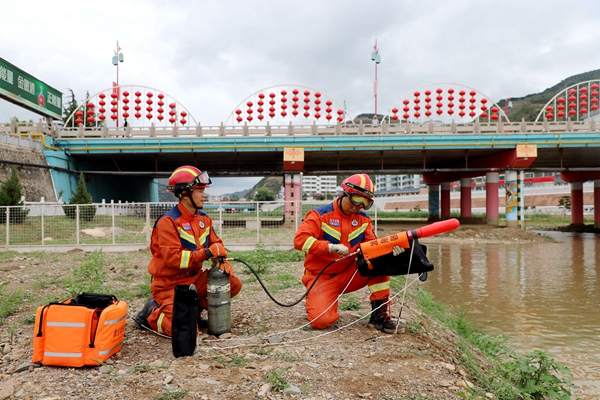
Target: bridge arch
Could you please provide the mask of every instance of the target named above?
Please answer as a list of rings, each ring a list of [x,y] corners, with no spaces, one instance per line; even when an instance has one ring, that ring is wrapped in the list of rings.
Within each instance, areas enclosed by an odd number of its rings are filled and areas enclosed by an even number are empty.
[[[83,126],[88,129],[99,128],[103,126],[124,126],[126,121],[128,126],[136,127],[161,126],[176,126],[197,125],[196,120],[187,108],[172,96],[158,89],[146,86],[134,85],[120,85],[104,89],[90,96],[78,104],[77,108],[68,117],[64,124],[66,128]]]
[[[431,121],[450,122],[457,118],[459,122],[468,123],[477,120],[484,122],[496,122],[501,121],[510,122],[503,109],[488,96],[474,88],[460,84],[448,82],[442,82],[423,85],[406,92],[396,100],[388,110],[388,114],[383,119],[390,123],[401,121],[421,123]]]
[[[535,120],[536,123],[541,119],[551,122],[563,121],[568,119],[579,122],[599,113],[599,96],[600,80],[596,79],[587,81],[579,82],[564,89],[559,92],[543,106]]]
[[[344,106],[328,94],[315,88],[296,84],[279,84],[258,90],[247,97],[236,106],[229,115],[224,125],[234,126],[244,123],[251,125],[272,124],[287,124],[293,121],[321,122],[325,124],[331,124],[336,122],[342,122],[351,118],[347,113]]]

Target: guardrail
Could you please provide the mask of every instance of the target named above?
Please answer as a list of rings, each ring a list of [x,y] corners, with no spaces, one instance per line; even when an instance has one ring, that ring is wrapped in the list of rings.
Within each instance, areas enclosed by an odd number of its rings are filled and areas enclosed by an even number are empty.
[[[43,122],[20,125],[15,124],[5,125],[4,130],[14,134],[43,133],[56,139],[64,140],[73,139],[111,139],[126,138],[130,139],[167,138],[216,138],[269,137],[336,136],[387,135],[425,135],[429,134],[444,135],[458,134],[473,135],[528,134],[591,132],[598,132],[600,128],[594,119],[581,122],[566,121],[550,122],[546,121],[540,122],[507,122],[503,121],[491,122],[445,123],[432,121],[420,123],[405,122],[401,123],[383,123],[377,126],[362,123],[354,124],[342,123],[323,125],[312,124],[304,125],[272,125],[268,123],[262,126],[245,124],[237,126],[203,126],[199,124],[195,126],[144,126],[110,127],[106,126],[90,128],[82,126],[70,128],[61,127]]]
[[[93,129],[81,127],[75,128],[64,128],[57,131],[56,139],[95,139],[126,138],[130,139],[165,138],[217,138],[267,137],[338,136],[385,135],[421,135],[434,134],[438,135],[453,134],[483,135],[543,133],[596,132],[600,130],[594,120],[583,122],[573,122],[569,120],[558,122],[506,122],[484,123],[476,122],[463,124],[449,123],[409,123],[389,124],[385,123],[375,126],[368,124],[352,124],[318,125],[314,123],[310,125],[277,125],[253,126],[246,124],[232,127],[222,125],[218,126],[172,127],[129,127],[119,129],[105,126]]]
[[[0,132],[0,144],[11,145],[13,146],[29,148],[35,150],[42,151],[42,144],[40,139],[32,137],[31,134],[12,134],[8,132]]]
[[[105,251],[129,251],[143,249],[149,247],[152,229],[157,218],[173,207],[176,203],[95,203],[91,205],[71,205],[55,203],[29,203],[23,206],[0,207],[0,243],[4,241],[4,250],[9,251],[29,252],[34,251],[63,252],[75,249],[90,251],[101,249]],[[293,238],[301,220],[308,210],[330,202],[303,201],[291,202],[277,202],[228,202],[206,203],[203,210],[212,218],[215,231],[223,240],[227,248],[238,249],[253,249],[259,244],[270,248],[293,249]],[[377,210],[369,210],[376,224]]]

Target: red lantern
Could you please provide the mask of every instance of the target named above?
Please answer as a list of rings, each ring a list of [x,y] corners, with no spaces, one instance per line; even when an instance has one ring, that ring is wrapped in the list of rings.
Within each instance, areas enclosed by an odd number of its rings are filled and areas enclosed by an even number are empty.
[[[545,110],[546,112],[546,120],[550,121],[552,120],[554,116],[552,112],[553,110],[553,106],[547,106]]]
[[[491,110],[492,113],[491,118],[492,120],[497,121],[498,119],[498,114],[497,116],[498,110],[498,108],[496,107],[492,107]]]

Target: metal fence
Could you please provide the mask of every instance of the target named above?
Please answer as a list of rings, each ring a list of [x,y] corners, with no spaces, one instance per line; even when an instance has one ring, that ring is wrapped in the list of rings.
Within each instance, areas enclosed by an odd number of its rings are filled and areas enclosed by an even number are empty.
[[[160,216],[173,207],[177,203],[97,203],[89,205],[72,205],[53,203],[28,203],[23,206],[0,207],[0,241],[4,241],[4,248],[8,251],[28,252],[33,251],[63,252],[75,249],[90,251],[101,249],[105,251],[129,251],[143,249],[149,246],[153,225]],[[203,210],[212,218],[216,233],[221,237],[228,248],[239,250],[254,249],[259,244],[269,248],[288,249],[293,248],[293,237],[304,215],[311,209],[330,202],[305,201],[287,202],[239,202],[206,203]],[[374,210],[369,210],[376,223],[376,211],[374,206]]]

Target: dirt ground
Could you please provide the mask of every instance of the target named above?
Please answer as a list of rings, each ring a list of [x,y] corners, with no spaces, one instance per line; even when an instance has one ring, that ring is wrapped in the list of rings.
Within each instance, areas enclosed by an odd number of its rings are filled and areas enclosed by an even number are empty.
[[[244,282],[244,289],[232,302],[232,337],[224,340],[215,339],[202,332],[198,338],[198,346],[194,356],[174,358],[170,340],[146,331],[136,330],[132,321],[128,321],[122,350],[100,367],[70,368],[31,365],[33,326],[31,319],[38,307],[54,296],[61,297],[60,279],[86,260],[86,253],[76,251],[62,254],[29,253],[25,254],[12,253],[0,261],[0,284],[6,294],[20,288],[27,292],[27,298],[16,313],[5,319],[0,327],[0,399],[225,399],[229,400],[244,399],[457,399],[474,380],[458,364],[454,333],[443,329],[409,302],[403,305],[403,315],[409,325],[419,326],[418,333],[384,334],[366,325],[370,308],[367,289],[357,292],[351,299],[361,305],[357,311],[341,311],[341,319],[330,329],[317,332],[308,326],[303,302],[292,308],[281,308],[269,299],[256,280],[242,264],[234,263],[235,270]],[[544,237],[528,230],[473,225],[461,227],[454,231],[420,240],[424,243],[460,243],[475,241],[521,243],[547,241]],[[149,252],[145,250],[140,252],[104,254],[113,286],[138,284],[145,281]],[[273,296],[282,302],[292,302],[303,294],[304,286],[297,284],[273,288]],[[297,283],[303,271],[302,263],[281,263],[264,272],[293,277]],[[378,236],[421,227],[422,223],[380,226]],[[144,298],[138,297],[128,301],[130,317],[142,307]],[[393,312],[397,315],[403,295],[395,293]]]

